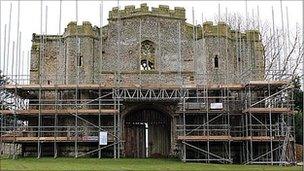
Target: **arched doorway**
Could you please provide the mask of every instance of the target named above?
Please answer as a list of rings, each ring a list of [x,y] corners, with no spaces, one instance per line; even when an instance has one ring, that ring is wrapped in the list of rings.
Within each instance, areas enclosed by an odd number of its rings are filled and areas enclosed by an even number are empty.
[[[127,113],[124,118],[124,126],[125,148],[125,156],[128,157],[142,158],[147,157],[165,157],[169,155],[171,146],[171,118],[169,114],[153,109],[136,109],[138,110],[133,110]]]

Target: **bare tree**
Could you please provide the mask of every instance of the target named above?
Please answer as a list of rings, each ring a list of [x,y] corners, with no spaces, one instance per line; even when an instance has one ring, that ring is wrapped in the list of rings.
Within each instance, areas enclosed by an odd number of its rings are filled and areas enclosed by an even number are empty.
[[[264,49],[265,71],[265,79],[275,80],[282,79],[291,79],[300,74],[300,65],[303,59],[301,57],[303,53],[303,45],[301,32],[301,28],[297,25],[296,28],[289,33],[283,32],[283,30],[277,26],[273,26],[269,21],[262,21],[256,16],[245,17],[239,13],[226,13],[221,16],[220,20],[226,22],[231,28],[231,29],[243,32],[246,30],[258,30],[260,33],[260,37],[263,43]]]

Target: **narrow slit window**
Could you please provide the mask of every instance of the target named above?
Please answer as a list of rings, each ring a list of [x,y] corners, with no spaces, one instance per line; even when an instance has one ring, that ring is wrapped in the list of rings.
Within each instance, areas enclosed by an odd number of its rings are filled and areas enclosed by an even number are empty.
[[[78,58],[78,61],[77,66],[82,66],[82,56],[81,54]]]
[[[214,67],[217,68],[219,67],[218,55],[215,55],[214,62]]]

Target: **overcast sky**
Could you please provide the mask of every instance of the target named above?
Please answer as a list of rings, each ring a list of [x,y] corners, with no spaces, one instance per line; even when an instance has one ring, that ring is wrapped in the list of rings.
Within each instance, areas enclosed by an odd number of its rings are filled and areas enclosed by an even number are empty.
[[[221,14],[225,14],[225,10],[227,7],[228,12],[238,12],[245,17],[246,1],[121,1],[119,2],[121,9],[126,5],[134,5],[138,8],[141,3],[147,3],[149,7],[158,7],[158,5],[169,5],[170,9],[172,9],[177,6],[186,8],[186,14],[187,22],[192,23],[192,9],[194,7],[195,19],[199,25],[202,21],[202,12],[204,17],[204,21],[208,20],[215,21],[215,17],[218,13],[218,6],[220,3]],[[40,33],[40,25],[41,1],[20,1],[20,30],[22,33],[21,49],[26,53],[30,50],[31,44],[32,33]],[[12,4],[12,13],[11,38],[10,49],[12,49],[12,42],[17,40],[17,10],[18,2],[16,1],[2,1],[1,4],[1,53],[0,67],[3,68],[3,62],[4,58],[3,54],[4,40],[4,29],[6,23],[7,25],[7,32],[8,30],[10,4]],[[257,7],[259,7],[260,19],[263,21],[267,21],[272,22],[272,15],[271,8],[274,7],[275,24],[280,27],[281,21],[280,1],[248,1],[247,4],[248,14],[251,15],[257,16]],[[60,1],[43,1],[43,32],[47,31],[47,34],[59,34],[59,17]],[[94,25],[100,26],[100,18],[99,5],[102,1],[78,1],[78,24],[82,23],[82,21],[90,21]],[[302,1],[283,1],[284,21],[286,25],[286,8],[288,8],[288,13],[291,32],[295,30],[296,25],[302,28]],[[62,23],[60,31],[62,33],[68,22],[76,20],[76,1],[62,1]],[[114,7],[118,5],[118,1],[103,1],[103,25],[107,25],[108,12]],[[47,30],[45,30],[46,16],[45,18],[46,6],[48,7]],[[23,60],[24,70],[27,68],[27,58]],[[10,69],[12,64],[6,65]]]

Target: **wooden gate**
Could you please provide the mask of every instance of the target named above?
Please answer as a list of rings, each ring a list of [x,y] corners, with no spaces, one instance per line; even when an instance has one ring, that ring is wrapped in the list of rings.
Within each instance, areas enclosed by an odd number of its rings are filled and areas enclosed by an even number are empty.
[[[147,157],[164,157],[168,156],[170,152],[171,136],[171,118],[167,114],[154,110],[149,110],[145,109],[128,113],[125,117],[125,130],[124,134],[125,138],[125,153],[126,157],[140,157],[138,158]]]

